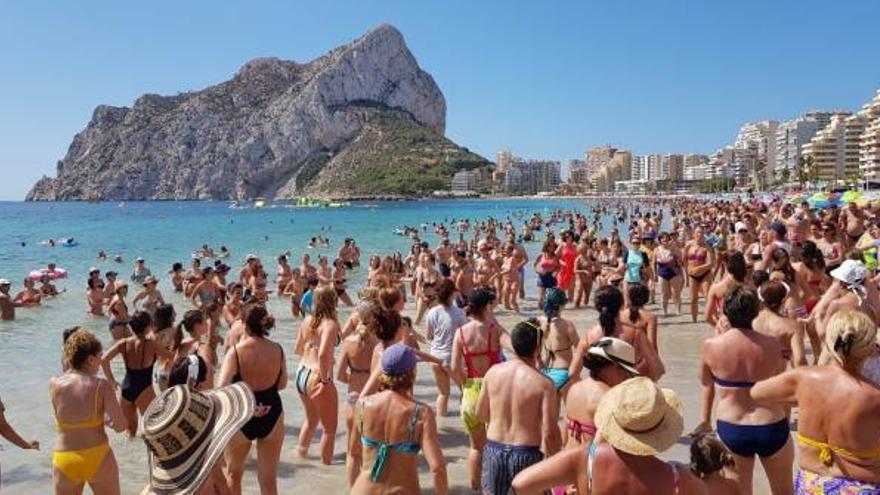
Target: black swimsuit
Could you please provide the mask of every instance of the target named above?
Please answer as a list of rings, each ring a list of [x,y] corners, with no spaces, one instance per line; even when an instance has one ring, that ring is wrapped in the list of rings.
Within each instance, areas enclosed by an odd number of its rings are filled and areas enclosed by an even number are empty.
[[[121,396],[128,402],[134,403],[144,390],[152,386],[153,382],[153,365],[155,362],[155,355],[153,362],[144,368],[138,369],[133,369],[128,366],[125,352],[123,358],[125,365],[126,373],[121,388]],[[145,342],[142,351],[141,360],[142,362],[146,349],[146,344]]]
[[[273,430],[283,410],[282,402],[278,391],[278,387],[283,369],[283,365],[284,355],[283,350],[280,345],[282,363],[279,364],[279,371],[275,383],[270,387],[264,390],[254,392],[255,401],[257,406],[269,406],[269,410],[265,415],[258,417],[253,417],[240,429],[247,439],[251,441],[267,437]],[[237,382],[243,381],[241,374],[241,369],[237,366],[238,370],[232,381]],[[240,363],[235,345],[233,348],[237,365],[240,364]]]

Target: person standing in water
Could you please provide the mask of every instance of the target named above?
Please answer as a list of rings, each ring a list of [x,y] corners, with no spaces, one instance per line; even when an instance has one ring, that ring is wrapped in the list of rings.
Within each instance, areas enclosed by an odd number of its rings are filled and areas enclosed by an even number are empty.
[[[555,388],[537,369],[541,332],[535,321],[522,321],[511,331],[511,341],[516,354],[516,358],[493,367],[486,372],[477,406],[477,416],[488,425],[482,465],[481,486],[484,494],[505,495],[509,492],[514,478],[519,472],[557,452],[561,445],[560,432],[556,422],[558,415],[558,396]]]
[[[155,397],[153,386],[153,365],[159,359],[167,361],[173,359],[173,354],[158,342],[148,337],[152,324],[152,319],[149,314],[139,310],[131,319],[129,326],[135,336],[125,338],[115,343],[102,358],[101,366],[105,376],[114,387],[118,386],[109,363],[118,355],[122,355],[125,366],[125,377],[120,388],[121,406],[127,420],[129,437],[133,437],[137,434],[138,412],[143,413]]]

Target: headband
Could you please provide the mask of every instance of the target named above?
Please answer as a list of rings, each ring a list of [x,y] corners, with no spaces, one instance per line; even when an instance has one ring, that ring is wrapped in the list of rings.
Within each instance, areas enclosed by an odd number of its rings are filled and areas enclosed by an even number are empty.
[[[540,334],[544,333],[543,332],[543,330],[539,327],[527,320],[526,320],[522,322],[535,330]]]

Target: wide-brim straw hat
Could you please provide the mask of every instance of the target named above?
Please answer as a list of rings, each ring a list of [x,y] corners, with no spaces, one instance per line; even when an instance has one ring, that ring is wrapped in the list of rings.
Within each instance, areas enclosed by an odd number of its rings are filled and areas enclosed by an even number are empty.
[[[210,475],[215,464],[232,438],[253,415],[255,407],[255,397],[246,384],[238,383],[201,393],[183,384],[167,389],[152,402],[144,414],[143,421],[144,439],[150,451],[150,482],[141,495],[189,495],[197,492]]]
[[[645,377],[634,377],[610,389],[600,400],[595,416],[595,422],[599,437],[616,449],[636,456],[651,456],[663,452],[676,443],[683,430],[683,407],[681,402],[672,390],[659,388],[654,382]]]

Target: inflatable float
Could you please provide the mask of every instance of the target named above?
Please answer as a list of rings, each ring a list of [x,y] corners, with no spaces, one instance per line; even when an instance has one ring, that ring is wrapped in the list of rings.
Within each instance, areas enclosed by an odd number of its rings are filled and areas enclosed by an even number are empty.
[[[50,280],[62,279],[67,277],[67,271],[61,268],[57,268],[52,271],[48,270],[48,268],[43,268],[45,269],[31,271],[28,276],[31,280],[38,281],[45,275],[49,276]]]

